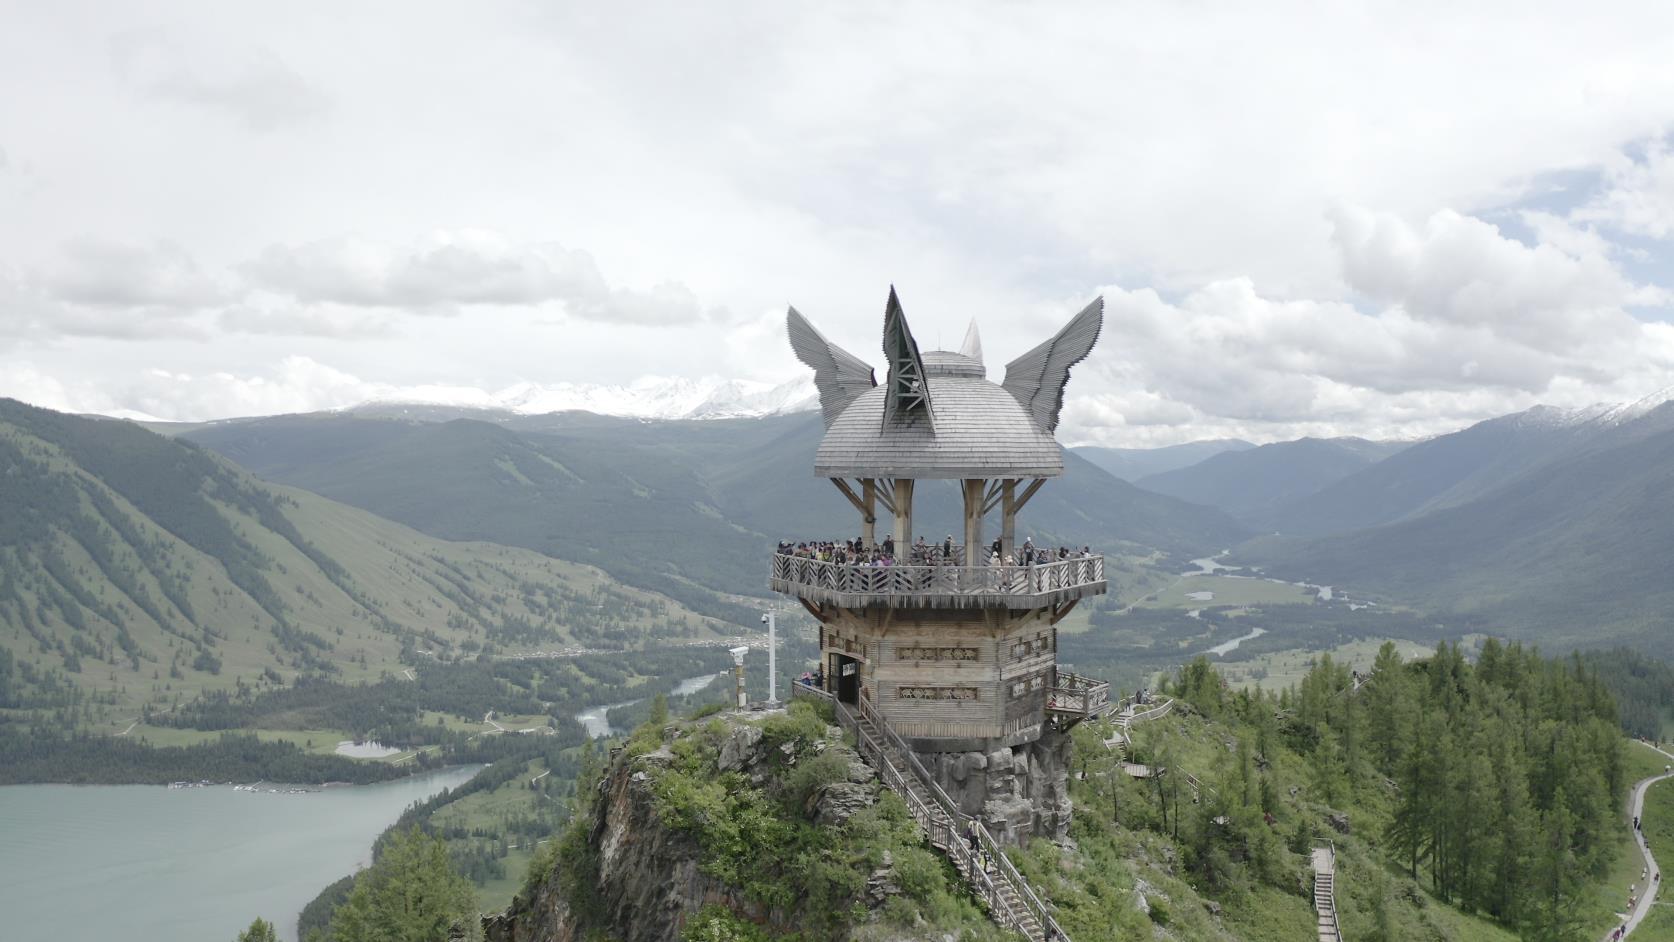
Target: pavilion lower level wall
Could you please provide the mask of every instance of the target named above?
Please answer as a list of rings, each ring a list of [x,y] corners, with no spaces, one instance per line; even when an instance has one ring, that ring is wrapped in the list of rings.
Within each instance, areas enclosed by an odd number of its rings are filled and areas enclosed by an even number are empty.
[[[1067,786],[1068,738],[1053,729],[1044,711],[1056,664],[1056,632],[1048,610],[968,609],[951,610],[867,608],[828,611],[822,621],[821,644],[827,671],[833,670],[833,654],[858,659],[861,682],[872,701],[966,814],[981,815],[997,838],[1020,842],[1034,835],[1058,840],[1067,834],[1070,805]]]

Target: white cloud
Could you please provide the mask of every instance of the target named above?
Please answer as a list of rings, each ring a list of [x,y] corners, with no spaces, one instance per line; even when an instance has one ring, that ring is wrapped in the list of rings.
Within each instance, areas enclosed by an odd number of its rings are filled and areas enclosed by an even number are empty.
[[[1621,309],[1636,297],[1636,289],[1605,255],[1592,251],[1577,255],[1545,242],[1530,247],[1501,235],[1493,225],[1449,210],[1437,211],[1419,229],[1390,214],[1377,214],[1351,207],[1337,207],[1332,211],[1333,241],[1341,255],[1345,280],[1352,289],[1378,301],[1395,303],[1418,320],[1487,327],[1531,347],[1559,350],[1606,336],[1623,337],[1635,331],[1637,322]]]
[[[238,119],[255,130],[267,130],[318,116],[329,109],[329,98],[292,69],[270,49],[259,46],[234,49],[203,44],[186,45],[174,35],[160,30],[137,30],[118,33],[110,42],[111,60],[119,76],[147,94],[160,99],[200,107]]]
[[[1577,219],[1602,223],[1627,233],[1665,240],[1674,235],[1674,153],[1665,139],[1655,139],[1647,147],[1642,159],[1636,160],[1622,155],[1611,161],[1607,168],[1604,190],[1573,214]]]
[[[1068,437],[1115,443],[1235,435],[1261,440],[1348,431],[1389,436],[1430,434],[1546,400],[1573,406],[1599,400],[1628,400],[1674,382],[1674,327],[1635,319],[1623,307],[1649,297],[1602,255],[1604,244],[1563,229],[1564,248],[1544,241],[1530,247],[1506,237],[1482,221],[1444,210],[1417,227],[1389,215],[1341,206],[1331,213],[1347,285],[1373,302],[1366,310],[1340,301],[1281,300],[1263,296],[1247,278],[1214,281],[1171,303],[1152,290],[1107,287],[1107,336],[1077,379],[1064,419]]]
[[[923,343],[954,344],[975,315],[996,366],[1035,343],[1102,285],[1113,285],[1109,336],[1072,385],[1065,429],[1123,444],[1207,436],[1432,430],[1536,402],[1631,398],[1667,383],[1669,338],[1644,307],[1669,300],[1642,240],[1668,237],[1669,146],[1655,143],[1674,125],[1674,5],[1615,4],[1606,14],[1530,16],[1514,3],[1378,11],[1309,5],[1234,8],[964,5],[852,4],[828,8],[751,4],[582,13],[568,6],[437,6],[372,0],[314,19],[279,8],[173,2],[140,6],[61,0],[0,30],[0,75],[12,172],[0,174],[0,361],[103,396],[116,408],[249,409],[269,400],[294,406],[374,387],[500,390],[515,382],[628,384],[640,376],[721,374],[774,383],[801,374],[781,335],[784,304],[794,302],[837,342],[875,360],[885,286],[897,284]],[[81,265],[60,247],[87,236],[125,250]],[[1599,187],[1542,203],[1533,188],[1568,174]],[[1526,244],[1505,237],[1488,220],[1520,219],[1534,235]],[[139,362],[192,380],[133,380]],[[280,367],[298,356],[351,377]]]
[[[231,297],[229,289],[217,278],[204,271],[182,247],[162,240],[145,246],[93,237],[82,237],[66,242],[53,266],[35,275],[42,288],[57,299],[74,304],[108,308],[141,307],[195,309],[222,304]]]
[[[638,324],[671,324],[699,320],[704,313],[693,293],[682,285],[665,283],[645,292],[610,287],[590,254],[553,243],[518,244],[498,233],[481,230],[435,231],[415,245],[398,246],[359,239],[340,239],[293,246],[273,245],[240,269],[261,288],[303,301],[411,309],[417,312],[452,313],[459,305],[534,305],[559,301],[567,312],[585,319]]]

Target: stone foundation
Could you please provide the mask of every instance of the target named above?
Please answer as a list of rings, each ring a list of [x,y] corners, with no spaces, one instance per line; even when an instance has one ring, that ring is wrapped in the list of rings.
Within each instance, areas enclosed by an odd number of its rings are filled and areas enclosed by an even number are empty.
[[[1070,740],[1068,734],[1047,728],[1036,741],[1009,747],[997,741],[986,751],[919,753],[919,758],[964,814],[980,816],[995,838],[1005,843],[1020,844],[1035,836],[1057,841],[1066,838],[1072,811],[1068,784]]]

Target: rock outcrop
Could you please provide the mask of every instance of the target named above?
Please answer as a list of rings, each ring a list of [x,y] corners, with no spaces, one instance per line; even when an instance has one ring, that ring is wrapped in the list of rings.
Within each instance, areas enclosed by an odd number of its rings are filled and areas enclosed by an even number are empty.
[[[491,942],[577,942],[598,932],[622,942],[662,942],[679,938],[686,923],[707,906],[720,906],[775,934],[796,932],[798,913],[770,911],[746,898],[742,890],[710,875],[702,869],[703,850],[688,832],[669,826],[659,814],[654,783],[676,758],[667,745],[643,755],[616,754],[599,784],[585,835],[592,873],[554,873],[525,896],[520,896],[507,911],[484,919],[485,936]],[[874,773],[840,740],[840,732],[833,726],[828,737],[807,749],[810,756],[836,749],[847,762],[847,778],[815,789],[804,810],[808,818],[821,826],[837,826],[876,802],[881,787]],[[738,773],[757,783],[807,757],[764,745],[761,727],[736,719],[729,719],[715,762],[715,774]],[[887,867],[871,874],[865,893],[867,906],[878,906],[900,891]],[[686,734],[673,728],[673,737]]]
[[[1071,813],[1068,777],[1070,741],[1069,736],[1048,729],[1036,742],[984,752],[920,753],[918,757],[964,814],[980,816],[997,839],[1010,843],[1022,843],[1035,836],[1057,841],[1067,836]]]

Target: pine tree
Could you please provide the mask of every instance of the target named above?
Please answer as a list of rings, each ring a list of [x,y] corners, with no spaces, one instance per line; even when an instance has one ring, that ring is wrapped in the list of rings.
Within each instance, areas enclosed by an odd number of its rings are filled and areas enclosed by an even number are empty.
[[[476,891],[471,882],[451,868],[445,843],[415,828],[392,838],[371,868],[356,876],[354,888],[332,919],[331,934],[334,942],[448,942],[461,929],[467,939],[480,938]]]
[[[256,918],[247,929],[239,933],[235,942],[278,942],[277,934],[273,924],[261,918]]]

